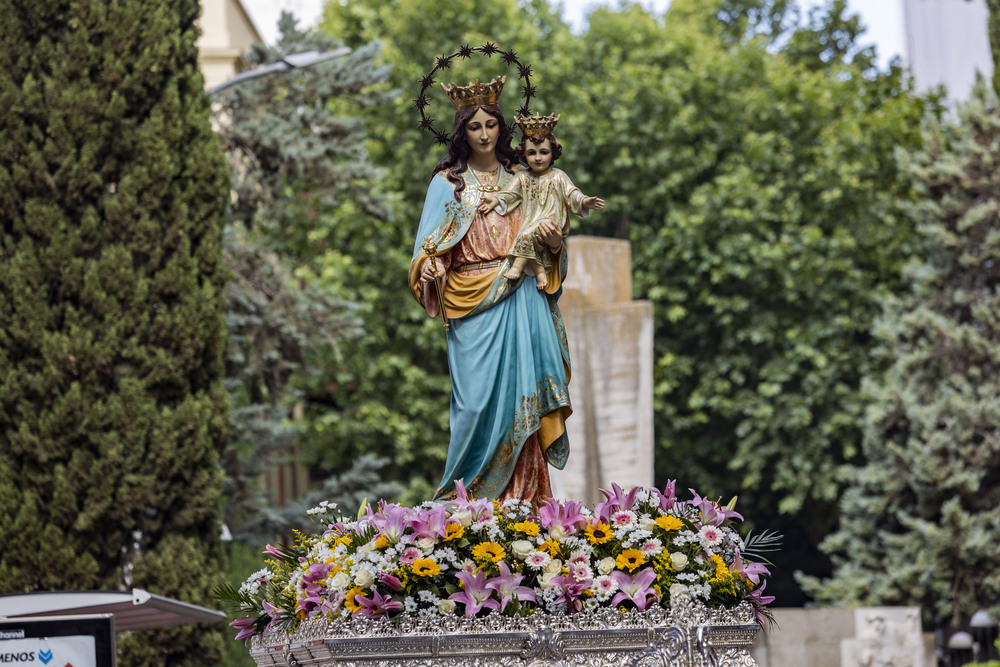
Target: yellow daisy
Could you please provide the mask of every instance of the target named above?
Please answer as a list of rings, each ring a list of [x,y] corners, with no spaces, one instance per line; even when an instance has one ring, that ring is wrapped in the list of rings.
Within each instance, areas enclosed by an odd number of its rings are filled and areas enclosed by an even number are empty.
[[[520,522],[513,525],[514,530],[525,533],[527,535],[532,537],[537,536],[540,532],[540,528],[538,524],[530,521],[523,522]]]
[[[464,528],[460,522],[454,521],[446,524],[446,534],[443,540],[445,542],[461,538],[464,534]]]
[[[674,516],[660,516],[653,522],[659,527],[668,532],[673,530],[677,530],[683,528],[684,524],[682,520]]]
[[[504,559],[506,554],[501,545],[491,542],[485,542],[475,546],[472,551],[472,555],[475,560],[481,562],[488,560],[495,562],[499,562]]]
[[[633,571],[640,566],[644,564],[646,560],[644,555],[641,550],[635,549],[625,549],[617,557],[615,561],[616,565],[619,569]]]
[[[585,531],[588,541],[593,545],[600,545],[610,540],[613,534],[609,525],[600,520],[597,525],[590,524],[585,527]]]
[[[361,605],[356,603],[355,600],[356,596],[363,593],[363,589],[360,587],[352,587],[346,594],[344,602],[344,605],[352,614],[361,609]]]
[[[432,577],[440,574],[441,570],[439,565],[434,561],[427,558],[421,558],[416,560],[411,564],[411,569],[414,575],[424,577]]]

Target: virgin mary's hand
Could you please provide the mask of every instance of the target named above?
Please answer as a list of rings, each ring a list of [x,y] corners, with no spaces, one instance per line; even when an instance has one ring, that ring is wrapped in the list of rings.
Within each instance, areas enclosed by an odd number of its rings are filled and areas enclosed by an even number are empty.
[[[550,220],[544,220],[538,224],[538,235],[540,239],[548,245],[551,249],[556,250],[561,247],[563,241],[560,229],[556,226],[554,222]]]

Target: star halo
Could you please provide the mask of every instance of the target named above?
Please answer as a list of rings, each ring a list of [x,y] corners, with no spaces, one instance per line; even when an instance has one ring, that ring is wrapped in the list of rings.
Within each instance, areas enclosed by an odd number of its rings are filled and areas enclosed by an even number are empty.
[[[517,111],[523,115],[530,115],[530,102],[538,87],[531,85],[530,78],[533,70],[529,65],[521,63],[514,50],[504,51],[492,43],[488,42],[482,45],[473,47],[464,44],[456,51],[450,55],[436,57],[434,69],[418,80],[421,86],[418,96],[413,99],[413,106],[420,112],[421,120],[417,127],[430,131],[435,137],[436,144],[446,144],[449,140],[449,135],[437,129],[434,125],[436,119],[427,115],[426,111],[429,101],[426,94],[428,88],[436,83],[435,74],[442,70],[449,69],[454,58],[469,59],[473,53],[478,52],[489,58],[498,53],[505,64],[516,66],[521,83],[521,94],[525,102]],[[516,123],[512,123],[508,126],[513,134]]]

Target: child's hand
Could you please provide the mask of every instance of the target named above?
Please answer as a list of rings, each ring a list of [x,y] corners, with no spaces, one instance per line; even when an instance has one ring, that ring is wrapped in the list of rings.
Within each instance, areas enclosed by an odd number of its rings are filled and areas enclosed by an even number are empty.
[[[491,195],[487,195],[482,198],[480,205],[478,207],[478,211],[484,214],[494,209],[499,202],[498,198]]]
[[[583,201],[583,208],[587,209],[591,209],[600,210],[604,208],[605,204],[604,200],[597,197],[585,197]]]

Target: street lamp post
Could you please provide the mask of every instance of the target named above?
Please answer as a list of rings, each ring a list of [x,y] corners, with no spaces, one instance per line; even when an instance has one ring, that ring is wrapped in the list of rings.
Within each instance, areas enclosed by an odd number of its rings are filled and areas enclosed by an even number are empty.
[[[351,49],[347,47],[341,47],[330,51],[311,51],[287,55],[283,58],[271,64],[242,72],[214,87],[208,91],[209,96],[213,96],[230,87],[247,80],[275,73],[285,72],[311,66],[324,61],[351,53]]]

